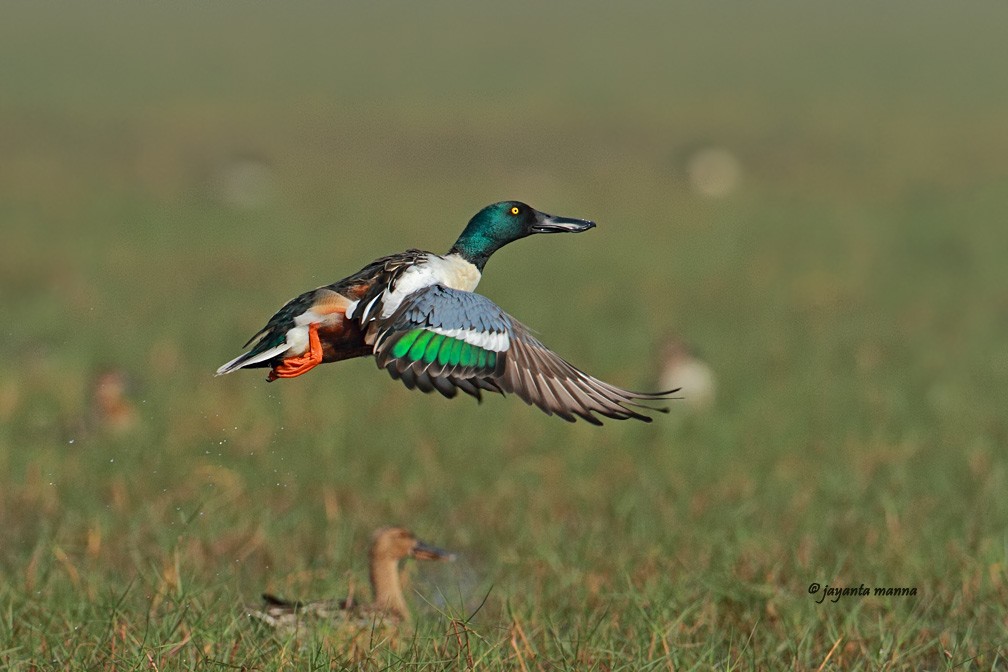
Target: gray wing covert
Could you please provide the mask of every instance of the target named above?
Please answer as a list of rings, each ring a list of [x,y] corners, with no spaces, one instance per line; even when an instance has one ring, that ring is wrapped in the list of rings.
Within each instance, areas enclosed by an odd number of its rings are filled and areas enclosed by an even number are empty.
[[[453,397],[459,389],[479,399],[481,390],[504,392],[494,381],[503,371],[504,360],[501,356],[507,349],[512,320],[495,303],[477,294],[434,285],[420,289],[406,297],[390,317],[373,321],[368,337],[372,344],[378,365],[411,389],[415,387],[427,392],[436,390],[448,397]]]

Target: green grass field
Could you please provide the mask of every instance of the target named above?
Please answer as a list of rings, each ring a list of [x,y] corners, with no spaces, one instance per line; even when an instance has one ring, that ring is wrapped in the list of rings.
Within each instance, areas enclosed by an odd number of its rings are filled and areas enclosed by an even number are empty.
[[[1004,75],[1004,4],[777,2],[760,7],[722,1],[685,6],[657,3],[478,6],[464,3],[329,5],[7,3],[0,12],[0,286],[4,319],[0,345],[0,668],[14,670],[342,669],[677,670],[991,670],[1008,668],[1008,161],[1008,82]],[[672,331],[695,343],[719,376],[719,397],[710,412],[594,427],[551,419],[514,398],[448,401],[408,391],[364,360],[323,367],[297,380],[266,384],[260,371],[211,376],[282,303],[300,291],[341,278],[379,255],[414,246],[443,252],[480,206],[517,197],[549,212],[596,219],[598,228],[581,236],[539,237],[513,244],[492,259],[479,290],[538,331],[543,341],[587,371],[631,389],[654,388],[661,338]],[[460,555],[456,563],[406,566],[416,627],[391,640],[364,637],[353,651],[325,630],[280,638],[251,624],[244,609],[264,591],[315,598],[366,589],[366,549],[372,529],[394,522]],[[723,198],[701,197],[687,180],[690,156],[707,147],[725,147],[742,166],[738,188]],[[110,367],[127,375],[133,416],[118,425],[92,411],[91,380]],[[916,595],[822,598],[811,585],[913,588]]]

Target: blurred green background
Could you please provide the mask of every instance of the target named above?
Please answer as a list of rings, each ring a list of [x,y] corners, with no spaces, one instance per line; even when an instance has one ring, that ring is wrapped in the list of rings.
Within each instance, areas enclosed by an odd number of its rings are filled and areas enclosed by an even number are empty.
[[[110,3],[7,2],[0,10],[0,290],[5,318],[0,343],[7,371],[0,381],[0,658],[11,669],[325,668],[349,661],[339,643],[320,635],[306,646],[253,629],[242,608],[264,589],[306,596],[337,595],[364,580],[370,530],[396,522],[462,555],[455,565],[409,568],[417,636],[367,650],[367,665],[438,669],[439,663],[521,669],[815,669],[994,669],[1004,665],[1008,626],[1008,520],[1005,395],[1008,378],[1008,89],[1004,3],[718,2],[701,3]],[[717,376],[717,401],[699,413],[684,403],[652,424],[567,425],[513,399],[447,400],[407,391],[364,360],[323,367],[300,379],[267,385],[258,371],[212,376],[288,297],[348,275],[375,257],[412,246],[443,252],[478,208],[506,197],[600,224],[586,235],[538,237],[514,244],[493,257],[480,288],[574,364],[632,390],[655,388],[670,334],[694,345]],[[814,602],[808,584],[913,587],[917,596]]]

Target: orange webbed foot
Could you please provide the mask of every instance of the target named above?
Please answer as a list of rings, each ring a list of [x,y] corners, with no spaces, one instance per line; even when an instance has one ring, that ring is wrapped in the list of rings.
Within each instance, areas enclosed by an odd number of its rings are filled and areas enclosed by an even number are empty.
[[[313,323],[309,325],[309,349],[301,355],[284,359],[279,365],[274,367],[268,375],[267,380],[272,381],[278,378],[292,378],[302,375],[322,362],[323,356],[322,348],[318,334],[318,325]]]

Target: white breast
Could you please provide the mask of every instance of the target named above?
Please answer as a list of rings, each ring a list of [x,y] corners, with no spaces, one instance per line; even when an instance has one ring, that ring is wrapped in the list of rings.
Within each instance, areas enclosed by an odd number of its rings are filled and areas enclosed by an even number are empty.
[[[481,277],[481,273],[474,265],[455,254],[444,256],[430,254],[427,259],[408,268],[398,279],[392,292],[387,290],[381,295],[382,309],[381,318],[389,318],[406,296],[422,288],[436,284],[440,284],[453,289],[464,291],[474,291]]]

